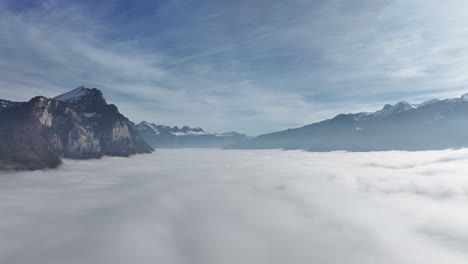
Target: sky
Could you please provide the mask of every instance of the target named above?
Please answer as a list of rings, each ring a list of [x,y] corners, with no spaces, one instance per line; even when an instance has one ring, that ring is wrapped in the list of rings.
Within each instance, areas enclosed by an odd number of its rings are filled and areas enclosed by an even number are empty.
[[[183,149],[173,150],[159,150],[150,155],[136,155],[129,158],[108,157],[98,160],[67,160],[57,169],[46,171],[0,173],[0,262],[11,264],[37,263],[58,264],[126,264],[130,263],[149,264],[159,263],[170,264],[308,264],[312,263],[329,264],[416,264],[465,264],[468,257],[468,214],[466,207],[468,200],[468,149],[418,152],[341,152],[313,153],[304,151]]]
[[[236,131],[254,135],[305,125],[342,113],[379,110],[384,104],[406,100],[415,103],[434,98],[457,97],[468,91],[468,50],[466,46],[468,39],[468,2],[461,0],[440,1],[436,0],[246,0],[232,1],[226,0],[118,1],[26,0],[0,0],[0,98],[25,101],[36,95],[54,96],[82,85],[99,88],[110,103],[116,104],[123,113],[136,123],[145,120],[159,124],[199,126],[210,132]]]

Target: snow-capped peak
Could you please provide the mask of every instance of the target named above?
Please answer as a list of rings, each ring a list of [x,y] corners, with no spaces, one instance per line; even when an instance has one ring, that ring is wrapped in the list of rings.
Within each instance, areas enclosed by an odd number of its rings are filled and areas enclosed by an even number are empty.
[[[374,113],[374,116],[378,118],[382,118],[388,116],[392,114],[396,114],[413,109],[417,108],[418,107],[405,101],[401,101],[394,105],[388,105],[390,104],[385,105],[383,109],[378,111]]]
[[[187,136],[194,135],[192,136],[203,135],[210,135],[209,133],[205,132],[202,128],[198,127],[191,127],[185,126],[181,128],[177,127],[178,126],[171,127],[162,125],[158,125],[144,121],[141,122],[141,123],[137,125],[137,129],[139,130],[148,129],[153,130],[156,135],[165,134],[171,134],[175,136]]]
[[[199,127],[195,127],[193,128],[186,126],[179,128],[176,126],[171,129],[171,133],[174,135],[179,136],[198,135],[207,135],[209,134]]]
[[[391,108],[394,111],[405,111],[410,109],[417,108],[416,106],[405,101],[401,101],[396,104],[396,105]]]
[[[162,132],[160,132],[157,125],[144,121],[143,121],[137,126],[144,126],[152,130],[157,135],[158,135]]]
[[[77,88],[70,91],[54,97],[54,99],[63,102],[73,105],[77,109],[84,112],[91,113],[95,112],[99,113],[105,109],[108,105],[101,91],[95,88],[85,88],[83,85]],[[118,111],[115,106],[115,111]]]
[[[85,86],[81,86],[68,92],[62,94],[55,97],[53,98],[56,100],[69,103],[73,103],[76,102],[91,92],[91,89],[87,88],[83,87]]]

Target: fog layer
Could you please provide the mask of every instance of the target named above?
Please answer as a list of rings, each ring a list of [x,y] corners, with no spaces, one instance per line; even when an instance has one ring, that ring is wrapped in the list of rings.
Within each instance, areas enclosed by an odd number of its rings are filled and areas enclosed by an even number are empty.
[[[298,151],[261,150],[257,151],[227,150],[180,149],[176,150],[159,150],[151,155],[141,155],[130,158],[105,158],[100,160],[68,161],[57,170],[0,174],[0,263],[88,264],[153,263],[175,264],[192,263],[207,264],[292,263],[351,264],[380,263],[410,264],[419,263],[466,263],[468,242],[468,150],[454,150],[425,152],[313,153]]]

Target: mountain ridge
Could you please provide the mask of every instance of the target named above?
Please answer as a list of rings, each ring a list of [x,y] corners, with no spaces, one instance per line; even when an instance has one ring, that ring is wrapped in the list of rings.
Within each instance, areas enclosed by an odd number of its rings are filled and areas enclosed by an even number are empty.
[[[149,144],[156,148],[182,148],[186,147],[201,148],[223,148],[227,146],[247,139],[246,135],[235,132],[213,133],[209,133],[198,127],[192,127],[184,126],[180,128],[177,126],[172,127],[163,125],[158,125],[145,121],[138,123],[135,127]]]
[[[330,151],[339,150],[362,151],[397,150],[425,150],[451,148],[468,147],[468,123],[468,96],[465,94],[458,98],[447,99],[443,100],[433,99],[417,105],[402,101],[394,105],[386,105],[380,110],[373,112],[367,112],[344,114],[340,114],[332,118],[300,127],[261,135],[246,141],[228,146],[227,148],[242,149],[269,149],[273,148],[292,149],[304,149],[314,151]]]

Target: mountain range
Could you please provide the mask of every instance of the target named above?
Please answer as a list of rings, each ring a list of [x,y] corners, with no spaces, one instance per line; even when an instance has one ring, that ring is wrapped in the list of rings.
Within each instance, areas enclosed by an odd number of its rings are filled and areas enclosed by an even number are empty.
[[[121,113],[115,105],[107,103],[101,91],[95,88],[86,88],[82,86],[53,98],[37,96],[26,102],[16,102],[0,99],[0,170],[30,170],[56,167],[61,164],[61,158],[79,159],[98,158],[105,156],[120,156],[125,157],[139,153],[150,153],[156,148],[174,148],[191,147],[245,149],[303,149],[311,151],[333,151],[338,150],[361,151],[408,150],[429,150],[468,147],[468,93],[458,98],[441,100],[435,99],[418,104],[413,104],[403,101],[393,105],[387,104],[379,111],[347,114],[339,114],[333,118],[301,127],[262,135],[252,138],[236,132],[217,133],[209,133],[199,127],[172,127],[151,123],[144,121],[136,125]]]
[[[0,101],[0,160],[0,169],[25,169],[29,170],[56,167],[61,164],[61,158],[83,159],[92,158],[99,158],[105,155],[112,156],[128,156],[139,153],[149,153],[153,151],[152,147],[146,143],[134,128],[134,124],[127,118],[119,112],[115,105],[107,103],[99,89],[80,87],[51,99],[41,96],[34,97],[29,102],[13,102],[5,100]]]
[[[185,147],[198,148],[223,148],[236,143],[242,142],[248,139],[246,135],[235,132],[227,132],[218,134],[205,132],[202,128],[198,127],[191,128],[193,127],[184,126],[180,128],[176,126],[172,127],[162,125],[158,125],[144,121],[135,126],[141,135],[149,144],[155,148],[181,148]]]
[[[441,100],[435,99],[419,104],[412,104],[402,101],[394,105],[385,105],[381,110],[374,112],[365,112],[350,114],[340,114],[330,119],[297,128],[261,135],[245,141],[232,144],[227,148],[240,149],[304,149],[312,151],[333,151],[338,150],[361,151],[406,150],[429,150],[468,147],[468,93],[458,98]]]

